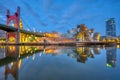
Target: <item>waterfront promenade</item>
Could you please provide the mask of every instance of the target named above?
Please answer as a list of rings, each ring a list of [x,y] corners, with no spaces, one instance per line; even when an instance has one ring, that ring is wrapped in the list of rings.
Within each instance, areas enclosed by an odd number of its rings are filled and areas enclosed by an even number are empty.
[[[97,45],[106,45],[110,46],[119,45],[120,43],[110,42],[54,42],[50,43],[0,43],[0,45],[52,45],[65,46],[84,46]]]

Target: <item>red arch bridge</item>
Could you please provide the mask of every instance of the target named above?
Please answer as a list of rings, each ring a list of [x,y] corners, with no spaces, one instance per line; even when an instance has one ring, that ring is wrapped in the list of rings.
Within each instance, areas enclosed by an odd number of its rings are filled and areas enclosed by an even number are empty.
[[[6,18],[7,17],[6,25],[0,24],[0,29],[6,32],[6,38],[5,36],[6,40],[5,38],[5,45],[6,43],[11,44],[17,44],[24,43],[28,43],[35,42],[33,43],[40,42],[42,37],[43,37],[42,33],[33,32],[25,30],[22,28],[22,21],[20,19],[20,7],[18,7],[17,10],[14,15],[10,15],[10,13],[8,9],[7,12]],[[10,24],[12,21],[13,23],[13,24],[11,27]]]

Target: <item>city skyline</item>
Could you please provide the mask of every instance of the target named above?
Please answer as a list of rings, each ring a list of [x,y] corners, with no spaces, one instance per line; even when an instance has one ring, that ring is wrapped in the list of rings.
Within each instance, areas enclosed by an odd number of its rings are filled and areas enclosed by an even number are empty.
[[[19,1],[15,0],[11,1],[4,0],[0,1],[1,6],[0,13],[0,23],[6,24],[6,10],[10,8],[10,12],[13,13],[16,11],[17,6],[20,6],[21,10],[21,18],[23,22],[23,25],[25,29],[30,28],[28,29],[33,30],[34,28],[38,31],[43,31],[41,32],[50,31],[57,31],[63,33],[64,33],[80,24],[84,23],[85,24],[90,28],[94,28],[96,32],[100,32],[101,35],[105,35],[105,28],[106,24],[105,21],[109,18],[115,18],[116,21],[117,35],[120,35],[119,26],[120,12],[118,11],[119,9],[120,2],[119,0],[113,1],[115,0],[107,0],[105,1],[101,0],[95,1],[97,0],[85,0],[87,1],[81,0],[76,0],[72,1],[72,0],[67,1],[61,0],[62,1],[54,0],[37,0],[36,2],[31,0],[29,2],[27,1],[21,0]],[[5,3],[7,4],[4,4]],[[11,5],[12,4],[14,5]],[[9,6],[10,5],[12,6]]]
[[[120,26],[119,28],[120,22],[120,0],[0,0],[0,80],[90,80],[100,80],[98,79],[105,80],[120,80],[119,74],[120,74],[120,34]]]

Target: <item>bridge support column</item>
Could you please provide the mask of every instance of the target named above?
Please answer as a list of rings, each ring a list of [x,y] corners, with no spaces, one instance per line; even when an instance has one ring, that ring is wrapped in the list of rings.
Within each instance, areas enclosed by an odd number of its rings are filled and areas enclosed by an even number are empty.
[[[14,36],[16,44],[19,44],[20,42],[20,7],[18,7],[17,10],[14,15],[11,16],[9,10],[7,10],[7,16],[6,14],[7,18],[7,25],[9,25],[12,20],[14,22],[14,26],[17,30],[14,32],[8,32],[6,35],[6,42],[9,43],[9,40],[10,36]]]
[[[19,44],[20,44],[20,33],[19,29],[16,33],[16,43]]]
[[[6,43],[14,43],[19,44],[20,42],[20,32],[18,31],[16,32],[10,32],[6,33]]]

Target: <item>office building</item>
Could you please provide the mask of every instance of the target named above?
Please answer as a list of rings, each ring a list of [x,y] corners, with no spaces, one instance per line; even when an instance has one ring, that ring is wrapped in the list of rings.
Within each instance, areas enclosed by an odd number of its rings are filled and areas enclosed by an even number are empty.
[[[111,18],[107,20],[106,23],[106,36],[109,37],[116,37],[116,29],[115,18]]]

